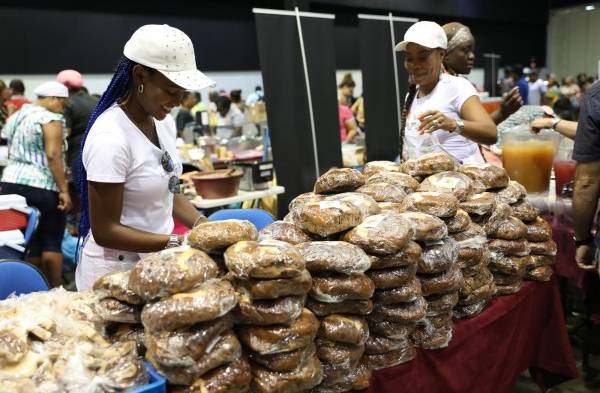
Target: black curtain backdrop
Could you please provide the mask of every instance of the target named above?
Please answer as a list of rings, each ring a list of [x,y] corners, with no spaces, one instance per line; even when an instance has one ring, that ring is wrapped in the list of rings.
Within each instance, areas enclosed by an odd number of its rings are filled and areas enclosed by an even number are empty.
[[[304,192],[311,191],[316,180],[314,153],[308,102],[297,24],[295,16],[266,14],[255,13],[259,57],[265,93],[274,161],[278,183],[286,188],[286,193],[278,198],[279,217],[286,215],[289,202],[296,196]],[[338,123],[334,49],[333,19],[301,17],[302,27],[310,82],[316,132],[319,166],[318,170],[320,174],[334,166],[341,166],[341,148]]]
[[[359,31],[360,61],[362,70],[366,133],[366,148],[368,161],[379,160],[394,160],[398,154],[399,139],[398,120],[398,106],[403,104],[408,85],[408,75],[403,67],[403,54],[396,54],[392,51],[391,32],[389,20],[379,20],[359,18]],[[393,21],[395,38],[394,43],[400,42],[405,32],[414,22],[404,21]],[[393,56],[396,56],[400,97],[400,102],[397,102],[393,63]]]

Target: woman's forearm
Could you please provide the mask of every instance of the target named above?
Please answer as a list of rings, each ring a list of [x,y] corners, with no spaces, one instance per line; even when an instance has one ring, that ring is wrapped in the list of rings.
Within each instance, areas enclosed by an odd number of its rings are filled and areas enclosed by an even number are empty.
[[[464,120],[464,130],[462,134],[465,138],[469,139],[479,144],[491,145],[496,143],[497,139],[497,131],[496,126],[492,123],[488,122],[468,121]]]
[[[117,223],[111,223],[100,228],[96,227],[92,224],[92,233],[97,244],[103,247],[132,252],[139,252],[143,253],[159,251],[165,249],[170,237],[169,235],[157,234],[139,230]]]
[[[176,218],[189,228],[192,228],[196,222],[198,218],[203,217],[198,211],[189,201],[185,196],[180,194],[175,194],[173,201],[173,216]]]

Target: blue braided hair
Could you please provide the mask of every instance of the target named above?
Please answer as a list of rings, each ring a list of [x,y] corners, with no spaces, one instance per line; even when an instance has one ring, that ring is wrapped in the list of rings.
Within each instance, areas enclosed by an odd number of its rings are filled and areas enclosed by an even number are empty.
[[[90,130],[98,117],[115,103],[125,96],[131,83],[131,76],[133,67],[137,64],[124,56],[122,56],[118,64],[115,72],[110,82],[108,87],[101,97],[94,110],[87,125],[86,130],[82,138],[77,164],[79,169],[78,185],[81,203],[81,213],[79,225],[79,233],[80,239],[85,237],[88,233],[90,229],[87,181],[87,173],[83,164],[82,157],[86,140]]]

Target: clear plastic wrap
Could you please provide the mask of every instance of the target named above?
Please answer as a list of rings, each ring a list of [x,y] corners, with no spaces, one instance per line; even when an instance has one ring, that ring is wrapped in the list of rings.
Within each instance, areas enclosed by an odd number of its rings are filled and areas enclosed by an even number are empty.
[[[289,296],[302,296],[307,294],[312,285],[312,278],[308,270],[304,269],[300,275],[292,278],[270,279],[239,279],[231,275],[227,277],[231,281],[238,292],[243,292],[237,288],[241,287],[248,293],[250,298],[254,300],[273,299]]]
[[[207,372],[216,368],[237,360],[242,356],[242,348],[234,333],[231,331],[219,337],[215,342],[213,346],[208,349],[206,353],[190,366],[168,366],[159,362],[155,355],[153,346],[149,342],[146,358],[150,361],[157,371],[164,375],[172,384],[187,385],[191,384]]]
[[[501,256],[492,260],[489,265],[489,269],[494,272],[497,272],[512,275],[523,276],[527,267],[531,265],[532,261],[530,256],[517,257],[513,256]]]
[[[293,199],[290,203],[288,207],[289,211],[291,212],[307,204],[324,200],[326,196],[324,195],[316,194],[312,192],[307,192],[309,193],[304,193],[299,195]]]
[[[485,233],[489,235],[493,233],[503,221],[511,218],[513,212],[511,206],[503,202],[497,202],[497,203],[493,211],[488,214],[481,216],[474,216],[473,221],[484,227]]]
[[[218,276],[219,269],[215,262],[205,253],[187,246],[183,246],[165,250],[147,255],[134,265],[130,274],[128,284],[129,288],[145,301],[151,301],[178,293],[188,291],[198,284]]]
[[[190,245],[208,253],[220,251],[240,241],[248,241],[255,240],[259,237],[256,228],[250,221],[231,219],[226,220],[202,223],[193,228],[189,234],[187,240]]]
[[[380,208],[381,213],[391,212],[394,213],[402,213],[405,211],[404,210],[401,203],[399,202],[378,202],[378,205]]]
[[[435,275],[423,275],[419,276],[421,283],[423,295],[426,296],[437,294],[446,293],[459,290],[462,285],[463,279],[460,269],[458,267],[454,267],[444,273]]]
[[[366,389],[369,387],[372,374],[371,370],[365,363],[361,362],[358,366],[351,371],[349,377],[352,381],[352,390],[361,390]]]
[[[317,355],[321,361],[337,368],[350,369],[356,367],[364,353],[365,347],[364,343],[362,344],[351,344],[321,339],[317,338],[316,342],[317,350]]]
[[[405,211],[414,211],[432,215],[441,218],[453,217],[457,211],[459,203],[457,198],[450,194],[435,192],[416,192],[407,196],[402,203],[402,206]]]
[[[395,172],[382,171],[375,174],[368,178],[366,184],[382,183],[386,183],[395,185],[401,187],[405,192],[407,194],[414,192],[418,187],[419,183],[416,179],[409,175],[403,173]]]
[[[373,161],[366,163],[363,169],[363,174],[368,178],[369,178],[381,172],[401,173],[402,170],[401,165],[391,161],[386,161],[380,160],[382,161]]]
[[[473,195],[485,192],[487,189],[487,188],[484,183],[480,180],[478,180],[472,179],[472,188],[471,195]]]
[[[358,246],[367,252],[378,255],[385,255],[397,253],[401,250],[414,235],[414,231],[411,222],[399,214],[393,213],[375,215],[368,217],[360,224],[346,233],[343,237],[342,240]]]
[[[488,214],[492,212],[496,206],[496,199],[495,194],[488,192],[472,195],[467,198],[462,202],[459,205],[461,209],[472,215],[483,215]]]
[[[409,241],[398,253],[384,256],[370,256],[371,262],[371,269],[377,270],[381,269],[405,267],[411,265],[416,265],[421,257],[422,253],[422,249],[419,244],[413,241]]]
[[[343,314],[366,315],[370,314],[373,310],[373,302],[370,300],[361,300],[345,301],[337,303],[326,303],[317,301],[308,297],[306,303],[306,307],[312,311],[317,316],[321,317],[333,314]]]
[[[262,355],[255,352],[249,352],[249,358],[254,362],[259,364],[264,367],[277,372],[290,372],[298,368],[316,354],[316,347],[314,342],[306,346],[292,351],[273,354],[268,354]]]
[[[323,377],[321,384],[311,391],[311,393],[321,392],[322,393],[333,393],[343,391],[347,391],[351,386],[348,376],[353,368],[354,367],[344,367],[340,365],[331,364],[324,361],[322,361]]]
[[[135,324],[140,322],[140,317],[142,310],[142,306],[138,305],[132,305],[113,298],[104,298],[99,300],[95,305],[96,312],[106,321],[112,322],[129,323]]]
[[[188,387],[175,388],[174,386],[170,391],[173,393],[247,393],[250,389],[250,384],[252,377],[250,365],[242,356],[234,361],[214,369],[204,374],[191,385]]]
[[[142,312],[141,319],[146,331],[171,330],[215,319],[222,316],[234,308],[237,302],[235,291],[229,282],[221,279],[213,279],[200,284],[190,292],[176,294],[145,306]]]
[[[409,282],[416,276],[417,268],[417,264],[402,267],[367,271],[366,275],[373,281],[376,289],[388,289],[400,287]]]
[[[380,354],[384,354],[392,351],[404,348],[409,345],[409,339],[394,339],[382,336],[371,334],[365,344],[365,354],[370,355]]]
[[[486,303],[493,298],[496,293],[496,287],[495,283],[492,278],[492,281],[486,283],[479,287],[475,289],[464,297],[462,297],[459,303],[459,307],[463,307],[472,305],[477,304]]]
[[[498,287],[503,286],[512,285],[516,283],[521,282],[523,277],[524,273],[520,274],[509,274],[493,271],[494,281],[497,286]]]
[[[20,337],[13,332],[6,330],[8,331],[0,331],[0,371],[5,365],[17,363],[24,358],[28,350],[27,337]]]
[[[488,239],[488,247],[490,251],[494,253],[498,253],[507,256],[525,256],[529,255],[531,250],[529,243],[524,239],[514,240]]]
[[[464,319],[473,317],[481,313],[489,303],[489,300],[482,300],[482,301],[475,303],[467,305],[460,305],[456,307],[453,311],[453,317],[456,319]],[[495,294],[495,285],[494,287],[494,296]]]
[[[427,305],[427,313],[441,313],[450,311],[458,304],[459,298],[459,294],[457,290],[452,292],[443,294],[431,295],[426,297]]]
[[[307,391],[316,386],[323,380],[323,371],[320,362],[316,356],[312,356],[307,362],[297,369],[291,372],[283,373],[271,371],[258,365],[254,364],[252,368],[253,379],[252,380],[252,391],[256,393],[287,393]]]
[[[107,333],[111,342],[114,343],[129,341],[134,341],[136,345],[138,355],[143,356],[146,350],[145,341],[145,334],[143,326],[140,324],[132,324],[114,323],[111,325],[107,326]]]
[[[368,195],[378,202],[391,202],[400,203],[406,197],[407,193],[404,187],[395,184],[384,182],[377,182],[373,183],[369,183],[359,188],[357,191],[358,192]]]
[[[551,266],[542,266],[531,269],[527,272],[524,279],[543,282],[549,281],[553,273]]]
[[[402,165],[403,172],[413,176],[429,176],[440,172],[449,171],[454,171],[456,166],[454,159],[445,153],[431,153],[425,154],[417,158],[407,160]]]
[[[469,296],[478,289],[484,285],[488,283],[493,282],[493,276],[490,271],[486,269],[482,269],[479,273],[469,277],[464,277],[463,284],[459,291],[461,302],[465,298]],[[461,304],[467,304],[466,302]]]
[[[266,240],[274,240],[283,241],[292,244],[297,244],[310,241],[312,240],[310,236],[304,232],[297,226],[295,224],[282,221],[276,221],[264,227],[259,233],[259,241]]]
[[[471,219],[468,213],[461,209],[458,209],[455,216],[446,218],[443,219],[446,225],[448,233],[452,234],[464,231],[469,227],[471,223]]]
[[[421,348],[429,350],[440,349],[447,347],[451,341],[453,332],[452,323],[439,327],[433,326],[426,318],[424,321],[420,322],[412,335],[412,340],[415,346]]]
[[[555,258],[554,256],[542,255],[531,255],[530,258],[530,264],[526,267],[529,269],[533,269],[539,267],[545,266],[549,266],[555,263]]]
[[[369,257],[360,247],[346,242],[338,241],[318,241],[316,242],[303,243],[296,246],[305,261],[307,269],[312,273],[325,272],[335,272],[344,274],[361,273],[367,271],[371,266],[371,261]]]
[[[422,295],[420,281],[415,277],[400,287],[388,289],[377,289],[373,295],[373,301],[379,304],[386,305],[399,303],[412,302]]]
[[[413,240],[418,241],[435,241],[443,239],[448,235],[448,231],[445,222],[439,218],[431,215],[419,212],[405,212],[400,214],[400,215],[408,220],[412,224],[414,232]]]
[[[319,322],[312,312],[307,309],[303,309],[299,318],[287,324],[282,324],[267,326],[262,326],[242,325],[237,327],[238,335],[243,344],[252,350],[262,355],[288,352],[308,346],[315,338],[319,327]]]
[[[369,335],[369,330],[366,320],[360,317],[356,316],[337,314],[332,314],[320,320],[320,327],[318,333],[319,338],[330,341],[357,345],[361,345],[365,343]]]
[[[329,196],[324,200],[338,200],[347,202],[353,205],[360,210],[363,219],[367,217],[375,214],[379,214],[381,210],[377,202],[370,196],[366,194],[357,192],[348,192]]]
[[[456,241],[451,238],[447,238],[442,241],[428,243],[424,245],[421,259],[418,262],[417,272],[420,274],[433,274],[445,272],[455,264],[457,260],[459,252],[459,247]]]
[[[508,174],[505,169],[491,164],[467,164],[469,165],[464,165],[458,168],[458,172],[464,173],[475,180],[480,180],[486,187],[486,189],[500,189],[508,186],[510,181]]]
[[[368,367],[373,370],[378,370],[395,366],[413,360],[416,356],[417,352],[412,344],[409,344],[404,348],[392,351],[384,354],[372,355],[364,355],[363,360]]]
[[[145,340],[147,347],[151,350],[152,356],[157,362],[166,367],[193,367],[197,362],[206,352],[210,352],[211,348],[220,340],[222,335],[233,327],[233,319],[229,314],[215,320],[196,325],[189,328],[178,329],[173,331],[166,330],[146,333]]]
[[[233,245],[227,249],[224,255],[225,259],[225,263],[229,271],[235,276],[242,279],[253,278],[263,279],[284,278],[290,278],[299,276],[305,271],[305,265],[303,257],[294,246],[288,243],[276,240],[263,240],[258,242],[254,241],[241,241]]]
[[[406,323],[399,323],[395,322],[385,321],[371,320],[368,316],[368,322],[370,334],[374,334],[394,339],[405,339],[409,338],[411,333],[415,330],[416,324],[412,322]]]
[[[483,257],[481,261],[474,265],[460,268],[464,278],[471,277],[475,275],[483,273],[481,272],[487,270],[488,270],[488,266],[489,262],[488,258],[484,257]]]
[[[359,170],[348,168],[332,168],[318,178],[314,186],[314,194],[327,194],[353,191],[365,184],[365,177]]]
[[[252,300],[250,294],[242,288],[237,287],[236,292],[238,299],[238,304],[234,311],[235,321],[239,324],[266,325],[285,323],[289,323],[299,317],[302,312],[306,296],[289,296],[276,299],[262,300]]]
[[[325,201],[309,203],[294,210],[294,222],[305,231],[322,237],[326,237],[346,230],[356,226],[362,221],[362,214],[360,210],[352,204],[348,202],[331,200]]]
[[[513,212],[513,216],[521,220],[526,224],[536,220],[539,214],[539,209],[533,206],[532,204],[525,200],[520,201],[511,205]]]
[[[511,180],[506,188],[502,189],[497,192],[497,196],[499,200],[510,205],[516,203],[521,200],[525,198],[527,194],[525,187],[516,181]]]
[[[511,284],[503,285],[496,284],[496,295],[499,296],[510,295],[519,292],[522,287],[523,282],[521,278],[519,280]]]
[[[103,276],[94,283],[93,289],[102,296],[111,297],[124,302],[135,305],[141,304],[145,301],[129,288],[129,283],[130,271],[119,271],[121,272],[110,273]]]
[[[527,233],[527,226],[520,220],[514,217],[510,217],[510,218],[498,221],[494,226],[494,230],[487,234],[492,238],[507,240],[517,240],[525,237]]]
[[[477,236],[470,239],[463,240],[457,243],[458,251],[457,265],[462,269],[474,266],[479,265],[483,259],[487,249],[486,238],[483,236]]]
[[[526,239],[530,242],[543,242],[552,239],[552,229],[551,225],[547,221],[540,217],[537,217],[535,221],[532,222],[527,225]]]
[[[419,321],[425,317],[427,309],[427,303],[423,297],[421,297],[414,301],[409,303],[402,303],[391,305],[383,305],[375,303],[373,312],[371,315],[371,320],[388,321],[400,323],[406,323]]]
[[[349,275],[314,276],[312,280],[312,286],[309,292],[309,296],[318,301],[329,303],[337,303],[348,300],[365,300],[371,298],[375,289],[374,283],[363,273],[357,273]]]
[[[455,233],[450,235],[450,237],[460,244],[462,244],[461,242],[469,240],[475,237],[485,237],[486,235],[484,229],[479,225],[473,222],[469,226],[465,231]]]
[[[417,190],[421,192],[423,191],[440,192],[453,194],[459,201],[463,200],[472,193],[472,181],[470,177],[462,173],[447,171],[438,173],[437,173],[425,179],[419,186]]]
[[[556,256],[557,252],[557,245],[552,239],[542,242],[528,242],[531,255],[535,255]]]

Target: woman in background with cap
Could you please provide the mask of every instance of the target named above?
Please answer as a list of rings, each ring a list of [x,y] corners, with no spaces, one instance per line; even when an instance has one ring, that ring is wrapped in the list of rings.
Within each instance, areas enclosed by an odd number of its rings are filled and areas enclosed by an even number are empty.
[[[71,209],[71,204],[65,172],[64,159],[66,133],[63,127],[63,118],[62,114],[69,90],[63,85],[55,81],[43,83],[34,90],[38,98],[34,103],[24,105],[20,110],[10,117],[2,131],[2,136],[9,141],[9,149],[8,164],[1,175],[0,194],[17,194],[25,197],[28,205],[37,208],[41,214],[38,228],[28,246],[29,250],[28,261],[39,267],[48,280],[51,287],[60,286],[62,267],[61,244],[66,222],[65,212]]]
[[[179,191],[179,178],[182,168],[175,145],[176,133],[175,122],[169,114],[172,108],[179,105],[185,90],[197,91],[215,84],[197,69],[192,42],[185,33],[167,25],[146,25],[139,28],[124,46],[124,54],[108,87],[95,108],[82,141],[80,189],[82,204],[82,214],[80,222],[80,236],[86,236],[76,274],[76,283],[79,290],[89,289],[97,279],[107,273],[129,269],[143,254],[182,244],[183,236],[172,235],[173,215],[189,227],[205,219]]]
[[[465,163],[484,163],[477,144],[495,144],[497,134],[495,125],[483,107],[475,89],[466,79],[453,76],[445,73],[442,64],[447,46],[447,39],[443,29],[437,23],[422,21],[414,24],[405,33],[403,41],[396,46],[396,51],[405,51],[404,65],[413,83],[409,88],[402,115],[403,155],[410,156],[412,151],[417,150],[425,138],[425,134],[433,134],[441,144],[442,149],[459,161]]]

